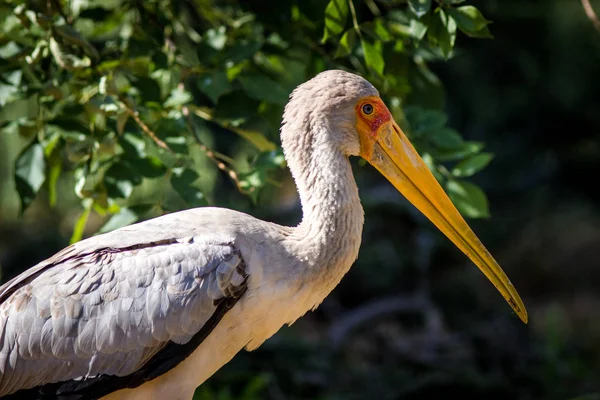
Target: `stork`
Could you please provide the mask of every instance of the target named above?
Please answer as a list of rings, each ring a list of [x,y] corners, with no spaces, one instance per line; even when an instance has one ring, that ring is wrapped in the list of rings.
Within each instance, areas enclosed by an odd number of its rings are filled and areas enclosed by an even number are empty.
[[[233,210],[209,207],[180,211],[76,242],[0,287],[0,395],[8,398],[119,399],[191,399],[196,388],[243,349],[254,350],[286,324],[291,324],[308,311],[317,307],[342,279],[358,256],[364,216],[348,156],[360,156],[370,163],[475,263],[503,296],[523,322],[527,322],[527,312],[520,297],[506,275],[460,215],[406,137],[373,86],[359,75],[331,69],[296,87],[285,109],[281,131],[282,148],[299,192],[304,217],[297,227],[279,226]]]

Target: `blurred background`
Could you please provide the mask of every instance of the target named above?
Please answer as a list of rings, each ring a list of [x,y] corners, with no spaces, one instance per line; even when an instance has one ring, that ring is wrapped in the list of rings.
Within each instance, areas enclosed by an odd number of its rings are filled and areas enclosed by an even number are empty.
[[[295,225],[302,216],[294,186],[280,156],[277,131],[284,102],[291,88],[323,69],[342,66],[367,76],[381,92],[446,184],[460,178],[469,193],[460,208],[475,231],[506,271],[527,305],[531,322],[524,326],[480,272],[370,167],[354,161],[366,218],[360,255],[352,270],[318,309],[282,330],[255,352],[242,352],[197,391],[196,399],[432,399],[474,395],[492,399],[600,399],[600,193],[596,188],[600,169],[600,36],[578,0],[513,0],[474,2],[490,25],[473,16],[473,31],[453,10],[471,3],[435,1],[425,11],[403,1],[354,1],[355,10],[331,12],[326,1],[236,2],[185,1],[179,6],[166,2],[73,1],[9,2],[1,7],[3,21],[0,138],[0,264],[4,281],[81,237],[177,209],[206,204],[235,208],[273,222]],[[137,108],[148,127],[175,149],[177,135],[187,135],[185,164],[165,156],[126,112]],[[429,131],[420,136],[418,126],[429,114],[442,120],[443,132],[460,133],[461,148],[451,149]],[[145,149],[139,158],[150,162],[138,180],[124,172],[131,146]],[[151,50],[154,71],[140,73],[133,64]],[[119,6],[145,16],[139,20],[116,20]],[[469,158],[481,171],[474,175],[452,169]],[[96,50],[80,45],[78,59],[64,56],[83,36]],[[93,183],[94,162],[114,161]],[[366,38],[351,38],[353,16]],[[40,61],[25,60],[42,40]],[[21,22],[37,13],[38,32]],[[447,36],[433,32],[439,15]],[[214,161],[237,173],[233,182]],[[336,18],[342,30],[327,21],[326,8]],[[62,25],[81,34],[58,35]],[[172,189],[162,188],[167,170]],[[187,43],[176,35],[189,30]],[[458,30],[447,21],[450,15],[458,22]],[[376,27],[381,20],[390,37]],[[431,32],[420,34],[419,21]],[[494,39],[481,39],[486,28]],[[52,41],[64,47],[53,52]],[[152,36],[154,50],[144,42]],[[184,119],[195,118],[186,129]]]

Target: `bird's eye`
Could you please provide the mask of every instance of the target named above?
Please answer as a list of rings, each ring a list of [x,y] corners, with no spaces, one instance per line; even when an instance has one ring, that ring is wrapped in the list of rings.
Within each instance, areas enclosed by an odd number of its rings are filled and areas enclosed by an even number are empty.
[[[362,110],[364,114],[368,115],[372,114],[374,109],[372,105],[367,103],[362,106]]]

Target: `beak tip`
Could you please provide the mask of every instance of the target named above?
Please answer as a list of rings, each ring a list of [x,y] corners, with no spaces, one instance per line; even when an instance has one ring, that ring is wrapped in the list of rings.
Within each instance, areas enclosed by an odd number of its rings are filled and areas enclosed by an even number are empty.
[[[522,310],[520,314],[519,313],[519,317],[523,323],[527,325],[528,323],[528,314],[526,310]]]
[[[522,301],[521,301],[520,297],[517,297],[518,301],[517,303],[513,298],[511,298],[507,299],[509,304],[519,318],[524,324],[528,324],[528,313]]]

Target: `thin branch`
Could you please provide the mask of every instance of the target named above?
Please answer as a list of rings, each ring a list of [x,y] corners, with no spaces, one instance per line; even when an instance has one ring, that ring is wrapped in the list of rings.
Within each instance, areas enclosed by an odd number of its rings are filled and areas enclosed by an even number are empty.
[[[379,9],[373,0],[365,0],[365,2],[373,15],[376,17],[378,17],[382,14],[381,13]]]
[[[247,191],[242,188],[237,173],[232,169],[227,166],[221,159],[228,157],[215,152],[209,148],[204,144],[196,131],[193,127],[191,119],[191,115],[190,111],[187,107],[183,107],[182,111],[184,115],[187,119],[187,124],[188,128],[193,135],[196,141],[200,148],[211,161],[222,171],[228,175],[230,179],[234,182],[238,190],[243,193],[247,193]]]
[[[593,8],[590,2],[590,0],[581,0],[582,5],[586,14],[588,18],[593,24],[596,30],[600,31],[600,21]]]
[[[124,99],[118,99],[121,106],[126,112],[127,114],[131,116],[134,120],[147,135],[161,148],[173,154],[173,151],[164,141],[157,137],[157,136],[139,117],[139,113],[128,106]]]
[[[276,149],[276,145],[274,143],[262,136],[264,140],[259,142],[256,140],[244,130],[237,128],[228,123],[214,119],[211,114],[205,111],[200,108],[191,104],[185,107],[192,113],[204,120],[214,123],[223,128],[236,134],[240,136],[254,145],[258,150],[262,152],[267,151],[271,151]]]
[[[385,315],[401,313],[409,313],[413,312],[426,314],[430,311],[431,305],[427,300],[420,296],[393,296],[391,297],[381,298],[374,300],[354,309],[347,311],[332,322],[328,333],[330,345],[335,348],[339,348],[351,331],[365,324]]]
[[[363,40],[362,33],[359,26],[355,8],[354,5],[353,0],[349,0],[349,6],[352,16],[352,18],[353,26],[358,36],[361,40],[362,41]]]
[[[213,151],[215,158],[219,159],[224,162],[230,164],[234,164],[235,162],[233,159],[221,153],[214,151]]]

